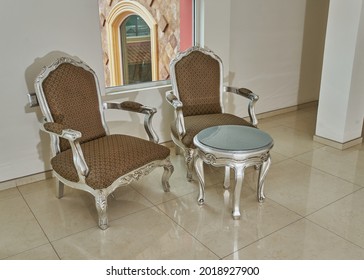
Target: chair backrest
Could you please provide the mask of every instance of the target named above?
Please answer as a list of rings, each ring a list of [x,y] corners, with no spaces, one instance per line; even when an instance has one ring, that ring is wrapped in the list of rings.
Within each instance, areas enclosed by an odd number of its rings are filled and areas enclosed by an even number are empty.
[[[70,58],[62,57],[49,66],[44,68],[35,80],[35,88],[39,104],[44,115],[48,121],[59,123],[69,128],[80,131],[82,134],[80,141],[82,143],[107,135],[107,127],[104,118],[102,107],[98,81],[96,75],[92,69],[83,62]],[[68,140],[62,139],[58,139],[58,137],[54,137],[53,146],[55,154],[70,148]]]
[[[174,93],[183,102],[183,115],[185,116],[207,114],[222,113],[222,88],[223,70],[221,59],[211,51],[203,48],[195,46],[183,52],[179,53],[170,63],[171,80]]]

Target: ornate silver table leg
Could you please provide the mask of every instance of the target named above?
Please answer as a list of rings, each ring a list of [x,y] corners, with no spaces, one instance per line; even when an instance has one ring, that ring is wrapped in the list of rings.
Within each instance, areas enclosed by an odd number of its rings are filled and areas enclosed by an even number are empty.
[[[224,185],[224,189],[228,189],[230,186],[230,168],[229,166],[225,166],[225,170]]]
[[[244,179],[244,173],[245,167],[241,165],[239,165],[235,167],[235,187],[233,201],[233,210],[232,215],[234,220],[240,219],[241,214],[240,213],[240,199],[243,181]]]
[[[203,161],[197,154],[194,161],[195,169],[198,178],[199,184],[199,188],[198,203],[199,205],[203,205],[205,200],[205,193],[204,189],[205,185],[204,176],[203,164]]]
[[[257,190],[257,197],[259,202],[263,202],[265,198],[264,191],[264,181],[268,171],[271,164],[271,158],[269,154],[268,155],[267,160],[263,161],[261,168],[260,166],[259,174]]]

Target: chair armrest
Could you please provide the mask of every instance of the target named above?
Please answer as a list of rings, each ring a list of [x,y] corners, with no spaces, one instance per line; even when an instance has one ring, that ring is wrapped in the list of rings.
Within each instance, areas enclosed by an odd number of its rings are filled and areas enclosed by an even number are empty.
[[[46,132],[52,135],[63,138],[68,140],[73,154],[73,161],[79,177],[80,181],[85,182],[85,177],[89,174],[89,169],[85,160],[79,141],[82,136],[82,132],[68,128],[61,124],[52,122],[47,122],[45,117],[42,122],[41,129]]]
[[[172,90],[166,92],[166,98],[167,102],[171,105],[176,109],[181,109],[183,108],[183,104],[174,94]]]
[[[27,93],[29,104],[29,106],[30,108],[39,106],[39,103],[37,98],[36,93]]]
[[[82,137],[82,133],[78,131],[68,128],[67,129],[64,125],[52,122],[44,122],[43,125],[43,130],[49,133],[51,133],[55,134],[60,137],[64,138],[70,141],[74,141]]]
[[[259,100],[259,96],[254,93],[250,90],[246,88],[238,88],[229,86],[225,86],[224,89],[225,92],[229,92],[234,93],[238,95],[242,96],[250,100],[248,107],[248,111],[250,119],[251,124],[255,126],[259,125],[258,124],[258,120],[255,113],[255,103]]]
[[[116,109],[130,111],[138,113],[149,114],[153,114],[157,112],[156,108],[151,107],[143,105],[139,103],[132,101],[125,101],[120,103],[114,102],[104,102],[103,105],[104,109]]]
[[[157,111],[156,108],[151,107],[132,101],[125,101],[120,103],[116,102],[104,102],[103,104],[103,108],[106,109],[115,109],[129,111],[143,114],[145,115],[144,120],[144,127],[149,138],[149,140],[155,143],[158,143],[159,141],[158,135],[155,132],[152,123],[152,119],[154,115]]]
[[[186,133],[186,131],[184,121],[183,113],[182,108],[183,110],[183,104],[177,97],[173,92],[173,90],[171,90],[166,92],[166,99],[168,103],[174,107],[175,111],[176,123],[176,127],[179,139],[179,140],[183,140],[182,139]]]

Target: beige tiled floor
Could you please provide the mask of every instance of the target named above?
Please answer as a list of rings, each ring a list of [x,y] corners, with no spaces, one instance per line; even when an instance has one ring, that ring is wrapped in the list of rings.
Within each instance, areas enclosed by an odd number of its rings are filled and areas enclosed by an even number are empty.
[[[109,198],[109,210],[110,228],[102,232],[96,225],[96,213],[93,196],[66,187],[63,199],[55,198],[55,179],[50,179],[0,191],[0,259],[195,259],[364,259],[364,145],[358,145],[343,152],[312,141],[315,127],[316,110],[313,106],[296,111],[260,120],[260,128],[270,133],[276,143],[272,151],[273,163],[266,179],[266,201],[260,205],[256,200],[255,189],[257,175],[254,169],[247,170],[241,200],[241,220],[231,219],[231,190],[222,189],[223,170],[206,166],[207,185],[205,206],[198,206],[196,201],[198,188],[196,182],[188,183],[185,179],[185,170],[182,157],[173,154],[172,160],[176,170],[171,179],[171,193],[164,193],[160,184],[161,170],[156,170],[147,177],[125,188],[117,190],[114,197]]]

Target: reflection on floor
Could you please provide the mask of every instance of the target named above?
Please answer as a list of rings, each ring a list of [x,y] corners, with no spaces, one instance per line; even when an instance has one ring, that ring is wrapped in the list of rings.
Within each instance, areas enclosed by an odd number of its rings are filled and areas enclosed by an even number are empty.
[[[160,184],[161,171],[157,170],[140,181],[118,191],[109,200],[109,210],[110,228],[102,232],[96,225],[96,213],[93,197],[87,193],[66,188],[64,197],[60,200],[55,197],[55,180],[51,179],[0,191],[0,259],[219,259],[364,259],[364,145],[359,145],[341,152],[313,141],[317,108],[311,107],[296,111],[260,120],[259,128],[270,134],[276,143],[272,151],[272,166],[267,176],[265,185],[266,201],[261,204],[257,203],[255,192],[257,174],[253,168],[246,171],[241,202],[241,220],[233,220],[231,216],[231,205],[232,191],[222,189],[223,170],[206,166],[206,204],[201,207],[196,202],[198,189],[196,181],[189,183],[185,180],[185,171],[182,156],[173,155],[172,160],[176,170],[171,179],[171,193],[164,193]]]

